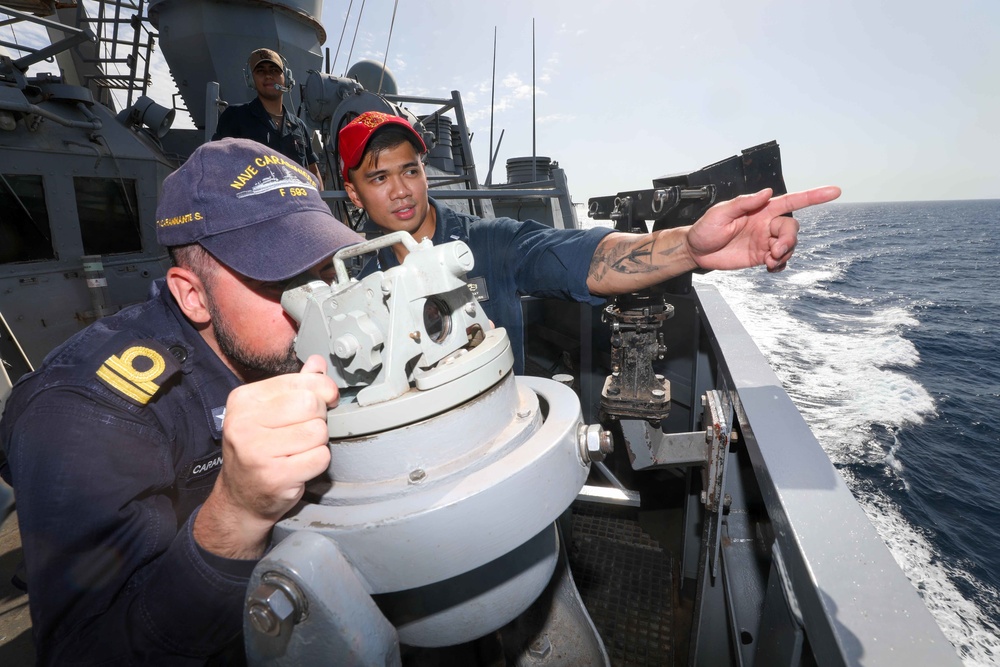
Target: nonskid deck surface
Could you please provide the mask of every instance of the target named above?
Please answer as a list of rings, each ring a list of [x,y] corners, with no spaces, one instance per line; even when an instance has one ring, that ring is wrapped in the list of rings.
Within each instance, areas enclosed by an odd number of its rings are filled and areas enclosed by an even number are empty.
[[[573,506],[572,531],[568,552],[573,577],[593,621],[603,640],[612,665],[616,667],[662,666],[673,664],[672,636],[673,614],[671,579],[672,567],[671,555],[641,529],[636,508],[578,503]]]

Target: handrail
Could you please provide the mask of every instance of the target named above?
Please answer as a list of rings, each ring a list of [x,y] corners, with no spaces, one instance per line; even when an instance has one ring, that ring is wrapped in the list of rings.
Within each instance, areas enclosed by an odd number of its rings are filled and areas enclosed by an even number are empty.
[[[778,578],[787,585],[789,604],[799,612],[809,646],[820,665],[905,665],[961,666],[957,654],[899,566],[782,386],[780,380],[715,287],[696,284],[695,289],[705,325],[720,362],[721,382],[731,391],[743,438],[774,534],[774,543],[784,571]]]

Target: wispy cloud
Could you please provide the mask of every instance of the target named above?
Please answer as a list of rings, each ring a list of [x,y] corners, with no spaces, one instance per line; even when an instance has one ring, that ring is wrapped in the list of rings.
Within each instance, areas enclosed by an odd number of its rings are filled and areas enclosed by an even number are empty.
[[[564,23],[559,25],[555,32],[558,35],[566,35],[583,36],[591,32],[586,28],[574,28],[567,24]]]
[[[576,120],[576,116],[572,114],[558,113],[544,115],[537,118],[537,124],[562,123]]]

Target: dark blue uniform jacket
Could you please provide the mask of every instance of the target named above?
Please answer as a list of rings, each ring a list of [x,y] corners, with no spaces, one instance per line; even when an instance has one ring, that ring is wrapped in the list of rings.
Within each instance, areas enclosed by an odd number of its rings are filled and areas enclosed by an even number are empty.
[[[258,97],[246,104],[230,106],[221,114],[213,140],[230,137],[251,139],[267,146],[306,167],[315,163],[319,160],[314,152],[305,123],[283,106],[284,113],[282,126],[277,129]]]
[[[511,218],[482,219],[454,211],[431,199],[436,212],[436,228],[432,241],[436,245],[456,240],[463,240],[471,249],[475,264],[467,276],[486,314],[496,327],[505,328],[515,357],[514,372],[520,374],[524,371],[523,320],[520,295],[571,300],[597,305],[604,303],[603,299],[591,295],[586,284],[590,263],[600,241],[614,229],[596,228],[585,230],[558,230],[536,221],[518,221]],[[391,248],[385,248],[361,272],[361,277],[399,265]]]
[[[209,656],[240,643],[243,598],[254,562],[223,559],[203,551],[192,538],[193,519],[221,469],[221,427],[227,396],[240,382],[181,315],[163,280],[154,282],[149,300],[98,321],[50,353],[40,369],[22,378],[13,390],[0,425],[0,438],[9,459],[3,475],[15,488],[34,635],[40,664],[204,664]]]

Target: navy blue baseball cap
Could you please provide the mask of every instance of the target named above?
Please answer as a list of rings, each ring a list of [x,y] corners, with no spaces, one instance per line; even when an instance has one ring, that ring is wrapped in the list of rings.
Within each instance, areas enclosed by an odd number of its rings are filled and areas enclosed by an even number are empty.
[[[199,243],[219,261],[244,276],[261,281],[283,281],[299,275],[333,255],[338,249],[360,242],[363,238],[335,218],[319,193],[316,180],[304,167],[263,145],[248,139],[228,138],[204,144],[194,151],[185,163],[164,180],[156,212],[157,241],[167,247]]]

